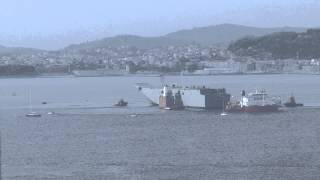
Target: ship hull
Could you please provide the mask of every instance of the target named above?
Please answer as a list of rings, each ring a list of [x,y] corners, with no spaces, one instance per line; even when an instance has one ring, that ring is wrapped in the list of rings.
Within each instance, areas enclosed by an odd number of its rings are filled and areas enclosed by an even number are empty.
[[[275,105],[266,105],[264,106],[249,106],[244,108],[245,112],[253,112],[251,113],[258,112],[275,112],[279,110],[279,106]]]
[[[264,113],[271,112],[275,112],[279,111],[279,106],[277,105],[267,105],[263,106],[253,105],[254,106],[250,106],[242,107],[242,108],[239,106],[235,106],[225,109],[229,112],[240,112],[257,113],[261,112]]]

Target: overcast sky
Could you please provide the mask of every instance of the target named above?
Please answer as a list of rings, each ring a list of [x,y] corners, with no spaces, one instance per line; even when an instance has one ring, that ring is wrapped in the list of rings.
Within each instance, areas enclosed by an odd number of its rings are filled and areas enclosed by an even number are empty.
[[[181,29],[225,23],[232,23],[245,25],[265,27],[288,26],[318,27],[320,23],[320,2],[316,0],[0,0],[0,44],[12,46],[32,46],[36,47],[41,46],[41,43],[52,41],[61,41],[60,45],[53,46],[63,46],[67,41],[73,42],[89,40],[119,34],[134,34],[148,36],[155,36],[164,34]]]

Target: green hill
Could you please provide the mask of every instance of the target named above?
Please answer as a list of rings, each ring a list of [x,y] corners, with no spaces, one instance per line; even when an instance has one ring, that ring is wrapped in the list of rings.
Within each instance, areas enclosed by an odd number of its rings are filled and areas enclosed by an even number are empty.
[[[310,29],[305,32],[301,33],[291,32],[287,32],[273,33],[273,34],[260,37],[249,37],[241,39],[231,44],[228,49],[237,55],[243,56],[247,56],[256,57],[268,55],[273,58],[281,59],[292,58],[309,59],[316,58],[320,58],[320,29]]]
[[[241,38],[248,36],[262,36],[276,32],[302,32],[306,31],[306,28],[283,27],[277,28],[262,28],[246,26],[230,24],[222,24],[220,25],[210,26],[206,27],[196,28],[189,30],[184,30],[171,33],[165,36],[172,39],[181,40],[191,42],[195,42],[206,45],[211,44],[228,44]]]

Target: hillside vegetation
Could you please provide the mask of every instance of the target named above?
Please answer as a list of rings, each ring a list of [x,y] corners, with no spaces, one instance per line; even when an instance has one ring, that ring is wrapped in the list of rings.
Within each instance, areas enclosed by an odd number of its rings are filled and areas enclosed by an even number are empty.
[[[275,33],[268,35],[260,37],[249,37],[243,38],[231,44],[228,49],[237,55],[243,56],[260,57],[270,57],[278,59],[285,59],[292,58],[307,59],[320,58],[320,29],[310,29],[305,32],[301,33],[291,32],[283,32]]]

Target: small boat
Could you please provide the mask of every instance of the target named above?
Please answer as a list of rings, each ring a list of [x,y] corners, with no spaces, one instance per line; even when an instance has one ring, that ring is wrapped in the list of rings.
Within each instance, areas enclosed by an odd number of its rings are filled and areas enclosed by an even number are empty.
[[[134,118],[138,116],[137,114],[131,114],[130,117]]]
[[[258,112],[274,112],[278,111],[281,106],[281,101],[275,97],[271,97],[267,94],[265,90],[260,91],[256,90],[256,91],[247,95],[245,91],[242,91],[242,96],[240,102],[237,103],[233,105],[228,105],[227,110],[227,111],[236,112],[253,112],[251,113]]]
[[[31,112],[27,114],[26,113],[26,117],[41,117],[41,114],[35,112]]]
[[[56,113],[54,112],[49,112],[46,114],[50,115],[54,115]]]
[[[226,116],[229,115],[225,112],[223,112],[219,115],[224,116]]]
[[[121,107],[126,107],[128,104],[128,102],[127,102],[122,99],[121,99],[115,104],[114,105],[114,106]]]
[[[284,106],[287,107],[292,108],[296,107],[300,107],[305,106],[301,103],[296,103],[295,97],[294,96],[290,96],[288,102],[284,103]]]

